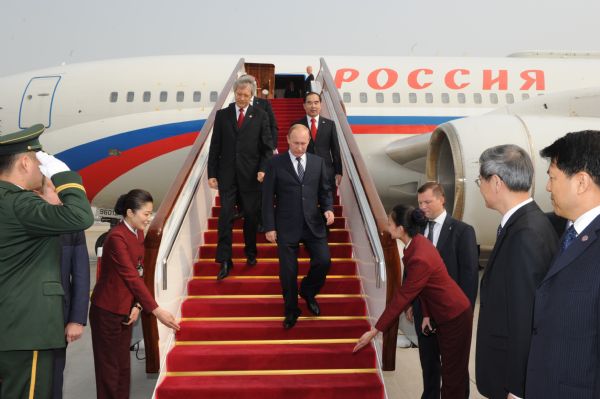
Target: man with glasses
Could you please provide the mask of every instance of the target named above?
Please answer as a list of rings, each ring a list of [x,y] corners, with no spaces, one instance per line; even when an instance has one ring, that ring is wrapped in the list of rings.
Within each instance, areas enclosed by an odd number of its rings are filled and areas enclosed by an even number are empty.
[[[491,399],[524,398],[527,361],[531,337],[535,289],[544,277],[558,246],[557,235],[548,219],[531,197],[529,192],[533,178],[533,165],[529,156],[523,149],[515,145],[501,145],[484,150],[479,159],[480,171],[478,182],[486,207],[497,211],[503,216],[497,232],[498,236],[482,278],[480,289],[480,309],[477,334],[476,357],[476,374],[477,388],[481,394]]]

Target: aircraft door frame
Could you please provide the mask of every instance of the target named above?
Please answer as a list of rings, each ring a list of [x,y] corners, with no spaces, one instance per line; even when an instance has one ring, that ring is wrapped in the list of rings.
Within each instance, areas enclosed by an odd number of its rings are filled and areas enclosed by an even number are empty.
[[[25,129],[37,123],[43,123],[46,128],[50,127],[52,122],[52,109],[55,93],[62,76],[54,75],[35,77],[31,78],[24,90],[19,111],[19,129]]]

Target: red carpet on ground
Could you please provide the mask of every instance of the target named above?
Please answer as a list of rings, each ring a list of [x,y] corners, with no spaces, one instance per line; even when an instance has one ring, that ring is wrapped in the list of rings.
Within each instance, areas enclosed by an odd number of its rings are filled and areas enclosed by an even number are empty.
[[[234,268],[226,279],[217,282],[216,277],[220,265],[214,262],[217,238],[216,223],[219,210],[218,197],[204,234],[205,244],[200,247],[194,267],[194,277],[188,282],[188,296],[182,304],[181,330],[176,334],[176,344],[167,356],[166,375],[156,390],[156,399],[202,398],[213,399],[333,399],[383,399],[384,389],[377,368],[375,351],[371,346],[356,354],[351,351],[358,337],[370,328],[366,315],[366,307],[356,269],[349,233],[346,229],[342,206],[336,205],[336,223],[332,226],[328,237],[332,256],[332,265],[326,283],[317,299],[321,309],[321,316],[315,318],[307,309],[304,300],[298,299],[302,314],[294,328],[286,331],[283,327],[283,302],[278,277],[279,269],[276,246],[267,242],[260,233],[257,265],[250,267],[245,264],[241,227],[244,220],[236,220],[234,234]],[[284,138],[291,122],[303,116],[302,99],[276,99],[271,102],[279,124],[280,137]],[[308,253],[301,247],[299,263],[299,278],[308,272],[309,264]],[[279,139],[279,152],[287,151],[285,140]]]

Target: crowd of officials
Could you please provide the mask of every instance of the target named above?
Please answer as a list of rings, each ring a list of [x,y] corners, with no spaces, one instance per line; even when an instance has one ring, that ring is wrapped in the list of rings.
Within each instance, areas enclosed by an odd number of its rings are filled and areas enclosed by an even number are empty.
[[[66,345],[81,337],[89,312],[98,398],[129,398],[131,326],[142,312],[152,313],[160,322],[175,330],[180,329],[173,315],[158,305],[143,282],[144,233],[153,212],[153,199],[149,192],[137,188],[119,197],[114,209],[123,220],[109,232],[104,244],[102,269],[89,303],[89,264],[83,232],[94,220],[80,177],[61,161],[43,151],[38,139],[45,128],[39,125],[0,138],[0,399],[61,398]],[[531,158],[522,148],[510,144],[491,147],[480,155],[478,184],[485,206],[502,214],[495,243],[480,282],[480,302],[476,347],[476,379],[478,392],[491,399],[600,398],[600,159],[600,131],[583,131],[567,134],[542,150],[540,156],[549,160],[547,187],[555,212],[545,215],[530,195],[534,172]],[[342,165],[334,122],[320,115],[321,95],[308,90],[304,97],[305,117],[293,124],[287,134],[288,152],[277,154],[276,122],[269,102],[256,98],[256,80],[245,74],[234,83],[235,102],[216,114],[208,161],[208,185],[219,192],[221,203],[216,260],[221,266],[216,279],[225,279],[232,269],[232,228],[237,209],[242,215],[247,268],[257,264],[256,235],[263,231],[268,241],[277,244],[283,300],[283,329],[293,329],[301,313],[298,303],[299,295],[315,317],[322,313],[316,298],[325,281],[331,263],[326,228],[334,222],[333,196],[342,178]],[[418,188],[418,207],[397,204],[389,213],[388,232],[403,243],[404,280],[372,329],[359,338],[354,350],[362,350],[378,333],[388,330],[402,312],[416,325],[423,380],[423,399],[469,398],[468,366],[479,271],[477,243],[473,227],[452,217],[446,210],[443,186],[431,181]],[[310,270],[298,286],[298,253],[301,242],[310,254]]]

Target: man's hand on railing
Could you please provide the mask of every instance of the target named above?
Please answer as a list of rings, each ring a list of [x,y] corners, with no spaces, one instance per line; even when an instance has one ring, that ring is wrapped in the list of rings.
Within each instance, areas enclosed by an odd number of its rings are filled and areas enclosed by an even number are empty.
[[[342,175],[340,175],[336,174],[335,176],[335,180],[336,186],[339,186],[341,183]]]
[[[329,225],[333,224],[334,222],[334,213],[331,211],[326,211],[325,210],[324,215],[326,219],[326,224]]]
[[[271,242],[272,243],[276,243],[277,238],[277,234],[275,230],[271,231],[269,231],[265,233],[267,241]]]
[[[218,182],[216,178],[209,178],[208,180],[209,188],[217,190],[218,188]]]

